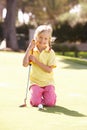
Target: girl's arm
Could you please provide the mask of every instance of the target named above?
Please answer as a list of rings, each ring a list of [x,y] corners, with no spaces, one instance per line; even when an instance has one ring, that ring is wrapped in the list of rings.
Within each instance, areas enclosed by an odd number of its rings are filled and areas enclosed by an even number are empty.
[[[35,46],[35,41],[33,39],[32,41],[29,45],[26,51],[25,55],[23,59],[23,66],[26,67],[29,65],[29,56],[31,55],[32,51]]]
[[[36,64],[45,71],[49,73],[53,72],[52,71],[52,66],[48,66],[42,63],[37,60]]]
[[[33,61],[32,62],[36,64],[45,71],[49,73],[51,73],[53,68],[52,66],[48,66],[39,61],[32,55],[31,54],[29,58],[31,58],[29,59]]]

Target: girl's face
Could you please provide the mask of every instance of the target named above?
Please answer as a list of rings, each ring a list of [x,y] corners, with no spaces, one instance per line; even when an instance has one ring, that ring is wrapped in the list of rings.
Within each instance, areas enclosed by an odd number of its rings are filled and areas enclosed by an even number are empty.
[[[40,33],[37,38],[37,45],[38,49],[45,49],[48,45],[49,47],[50,35],[48,32],[48,31],[44,31]]]

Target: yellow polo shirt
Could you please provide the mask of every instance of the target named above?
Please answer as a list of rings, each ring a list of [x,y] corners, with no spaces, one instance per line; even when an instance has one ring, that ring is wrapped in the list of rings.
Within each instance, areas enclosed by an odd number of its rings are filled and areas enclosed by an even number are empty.
[[[34,84],[36,84],[40,86],[41,87],[43,87],[47,85],[53,85],[54,84],[53,71],[50,73],[47,72],[42,69],[37,65],[34,63],[32,63],[32,66],[30,76],[30,81],[31,85]],[[37,51],[39,50],[34,50],[33,53],[34,56],[41,62],[46,65],[51,66],[54,68],[55,66],[56,68],[56,60],[54,51],[52,49],[50,50],[46,50],[48,49],[44,50],[41,52]]]

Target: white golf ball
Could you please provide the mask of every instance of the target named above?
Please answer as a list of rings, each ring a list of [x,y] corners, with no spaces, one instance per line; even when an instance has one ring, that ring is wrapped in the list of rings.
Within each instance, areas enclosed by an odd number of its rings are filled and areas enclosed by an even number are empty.
[[[41,104],[39,104],[38,107],[38,109],[43,109],[43,105]]]

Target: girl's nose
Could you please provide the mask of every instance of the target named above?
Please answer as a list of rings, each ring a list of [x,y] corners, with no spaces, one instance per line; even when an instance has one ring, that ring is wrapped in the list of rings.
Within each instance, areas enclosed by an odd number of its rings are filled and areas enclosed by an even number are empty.
[[[44,39],[41,39],[41,43],[43,44],[44,43]]]

